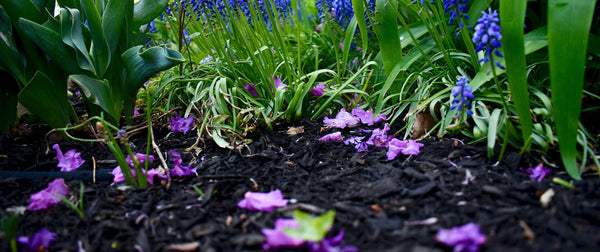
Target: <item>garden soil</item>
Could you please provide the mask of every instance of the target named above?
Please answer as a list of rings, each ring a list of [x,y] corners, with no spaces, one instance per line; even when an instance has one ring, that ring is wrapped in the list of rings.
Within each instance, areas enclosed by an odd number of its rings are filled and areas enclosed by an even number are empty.
[[[563,169],[554,168],[552,174],[540,182],[531,179],[520,167],[533,167],[541,161],[536,154],[520,155],[516,150],[508,149],[501,163],[487,158],[485,144],[465,145],[461,139],[445,138],[426,138],[420,154],[412,157],[401,155],[391,162],[386,159],[386,149],[373,147],[369,152],[357,153],[354,148],[339,142],[319,142],[318,138],[335,131],[323,127],[322,120],[278,123],[272,129],[260,128],[246,137],[252,141],[232,149],[220,148],[211,140],[201,141],[187,153],[183,154],[184,163],[198,167],[197,176],[173,179],[169,187],[156,183],[145,188],[128,187],[122,184],[115,185],[107,171],[116,167],[116,162],[108,149],[100,144],[59,140],[44,136],[48,129],[40,126],[22,126],[20,131],[31,131],[28,135],[3,139],[0,143],[0,169],[4,171],[44,172],[58,171],[55,151],[47,148],[58,141],[63,151],[75,148],[86,161],[78,170],[89,171],[78,179],[66,179],[70,199],[77,200],[81,180],[85,187],[83,199],[85,219],[81,219],[74,210],[62,202],[44,211],[26,211],[19,217],[17,234],[30,236],[43,227],[57,234],[57,240],[51,244],[49,251],[162,251],[260,251],[264,238],[260,229],[273,227],[276,218],[291,218],[294,210],[301,210],[317,216],[331,209],[335,210],[335,223],[327,236],[334,236],[340,229],[345,231],[344,244],[357,246],[361,251],[452,251],[435,240],[436,231],[473,222],[480,225],[488,240],[480,251],[600,251],[600,181],[595,171],[585,171],[583,180],[574,182],[574,190],[552,182],[554,176],[570,181]],[[6,176],[0,180],[0,210],[4,214],[19,207],[26,207],[30,202],[29,196],[45,188],[52,178],[29,179]],[[271,212],[253,212],[236,207],[246,192],[268,192],[279,188],[290,203]],[[171,148],[181,153],[197,141],[197,132],[171,133],[166,126],[154,127],[156,142],[164,156]],[[144,152],[146,148],[146,130],[141,130],[130,138],[135,151]],[[545,207],[540,201],[541,194],[555,192]],[[9,251],[9,245],[4,236],[0,236],[0,251]],[[357,127],[342,130],[344,137],[360,133]],[[204,196],[200,198],[193,185],[202,190]],[[96,182],[92,181],[94,165],[96,170]],[[402,125],[392,125],[392,133]],[[151,166],[156,167],[160,163],[157,158]],[[307,251],[302,248],[290,251]],[[85,132],[73,133],[85,136]]]

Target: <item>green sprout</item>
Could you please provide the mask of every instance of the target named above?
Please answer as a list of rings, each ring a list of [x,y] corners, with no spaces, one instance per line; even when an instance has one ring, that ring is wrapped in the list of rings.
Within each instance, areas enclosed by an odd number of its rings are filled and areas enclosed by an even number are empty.
[[[200,199],[202,199],[205,195],[203,191],[195,185],[192,186],[195,191],[200,195],[199,198]]]
[[[9,217],[6,215],[2,216],[0,220],[0,225],[6,239],[7,240],[9,241],[11,249],[12,252],[17,252],[17,244],[16,237],[18,222],[18,216],[17,214],[13,214],[13,215]]]
[[[284,228],[284,232],[291,237],[300,238],[304,240],[318,242],[322,240],[325,236],[332,226],[335,218],[335,210],[330,210],[320,216],[314,218],[309,214],[299,210],[295,210],[293,214],[293,218],[297,221],[300,227],[300,229]]]
[[[80,187],[79,200],[75,203],[72,202],[63,196],[61,195],[56,194],[57,198],[58,197],[65,203],[78,213],[82,220],[85,220],[85,218],[83,210],[83,197],[84,187],[83,182],[80,182]]]

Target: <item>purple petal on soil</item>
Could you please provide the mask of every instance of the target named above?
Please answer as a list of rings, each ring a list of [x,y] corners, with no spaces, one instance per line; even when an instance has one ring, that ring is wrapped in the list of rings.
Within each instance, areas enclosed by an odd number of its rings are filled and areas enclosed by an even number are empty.
[[[343,140],[341,133],[342,132],[336,132],[325,135],[317,140],[324,142],[322,141],[333,141],[342,142]]]
[[[162,180],[166,180],[167,176],[166,175],[161,173],[158,169],[150,169],[146,172],[144,168],[142,168],[142,172],[147,175],[146,176],[147,182],[150,184],[154,184],[154,178],[158,177],[158,179]],[[113,179],[113,183],[118,183],[123,182],[126,180],[125,179],[120,166],[116,166],[111,173],[114,177]],[[130,168],[131,173],[133,174],[134,178],[137,178],[136,173],[134,169]]]
[[[196,172],[197,168],[192,168],[192,166],[183,166],[182,163],[181,155],[175,151],[170,149],[169,154],[175,157],[177,157],[170,160],[175,163],[175,164],[174,168],[169,170],[171,176],[179,177],[184,176],[188,176],[194,174],[198,175],[197,174]]]
[[[320,96],[324,94],[325,85],[322,83],[320,83],[316,85],[312,90],[312,94],[315,96]]]
[[[33,252],[46,251],[52,241],[55,241],[57,234],[52,232],[45,228],[43,228],[36,232],[31,238],[24,236],[22,236],[17,239],[18,242],[25,245],[24,251]]]
[[[543,164],[540,163],[540,164],[534,167],[529,168],[525,169],[521,168],[519,169],[526,172],[529,174],[530,174],[530,178],[539,181],[537,182],[541,182],[545,177],[551,173],[551,170],[552,169],[543,167]]]
[[[149,169],[146,173],[147,182],[150,184],[154,184],[154,178],[157,177],[158,177],[159,180],[167,180],[167,176],[166,175],[161,173],[158,169]],[[131,172],[135,174],[135,172],[133,171]],[[142,171],[144,170],[143,168]]]
[[[383,129],[373,129],[371,137],[367,140],[367,144],[372,145],[379,147],[387,147],[389,143],[390,140],[394,139],[394,136],[387,136],[387,132],[390,130],[389,125],[390,124],[386,123]]]
[[[459,227],[455,227],[451,229],[439,229],[436,235],[436,240],[441,243],[445,244],[447,246],[454,247],[455,252],[462,251],[475,252],[479,250],[479,246],[485,244],[486,240],[486,236],[480,232],[480,227],[476,224],[471,222]]]
[[[259,96],[256,91],[256,88],[254,83],[246,83],[244,86],[246,90],[250,93],[255,97],[258,98]]]
[[[139,160],[140,164],[142,164],[145,162],[146,158],[146,154],[142,153],[138,153],[134,154]],[[134,167],[133,161],[131,157],[131,156],[128,155],[126,158],[126,162],[132,167]],[[149,160],[149,163],[153,162],[155,159],[153,155],[148,155]]]
[[[359,252],[358,248],[351,246],[344,246],[340,245],[343,240],[344,236],[344,231],[342,230],[335,236],[330,238],[326,238],[319,242],[307,242],[307,246],[308,246],[311,252]]]
[[[366,111],[360,108],[356,108],[352,110],[352,115],[353,115],[359,118],[363,124],[366,124],[370,126],[374,124],[378,123],[386,119],[386,115],[384,114],[380,114],[376,116],[373,111],[369,109],[369,110]]]
[[[407,144],[409,144],[405,141],[402,141],[398,139],[394,138],[389,143],[388,147],[388,151],[386,155],[387,156],[387,160],[391,160],[395,159],[404,148],[406,148]]]
[[[275,222],[274,229],[262,229],[261,231],[265,236],[265,243],[263,243],[262,247],[264,250],[268,250],[277,248],[282,247],[300,247],[304,243],[304,239],[291,237],[284,233],[284,228],[288,228],[297,229],[301,227],[296,220],[292,219],[286,219],[278,218]]]
[[[353,136],[343,142],[347,145],[352,144],[354,144],[357,151],[357,152],[368,151],[368,146],[365,141],[362,140],[366,137],[362,136]]]
[[[193,115],[189,115],[191,116],[187,118],[184,118],[180,117],[178,113],[174,112],[175,116],[169,119],[169,123],[173,132],[182,132],[185,134],[190,130],[192,125],[193,125],[194,119]]]
[[[81,158],[81,153],[77,152],[76,151],[75,149],[71,149],[67,151],[67,152],[63,154],[58,144],[54,144],[52,148],[56,150],[57,154],[58,165],[56,166],[61,168],[60,171],[63,172],[69,172],[74,171],[82,165],[82,164],[86,161]]]
[[[261,211],[270,212],[276,207],[285,207],[289,201],[284,199],[283,198],[281,191],[278,189],[268,193],[250,192],[246,192],[243,199],[239,202],[238,202],[237,206],[243,209],[254,211]]]
[[[407,141],[407,143],[406,147],[402,149],[402,153],[405,155],[418,155],[420,152],[420,148],[424,146],[424,144],[420,143],[418,143],[415,141],[411,139]]]
[[[351,126],[355,125],[359,123],[360,119],[347,112],[343,109],[341,109],[333,120],[327,117],[325,117],[323,121],[326,126],[334,128],[338,128],[342,129],[346,127],[347,126]]]
[[[48,187],[30,196],[30,198],[32,201],[26,210],[34,211],[43,209],[47,209],[49,207],[61,202],[61,199],[55,195],[66,196],[68,189],[63,178],[58,178],[48,184]]]

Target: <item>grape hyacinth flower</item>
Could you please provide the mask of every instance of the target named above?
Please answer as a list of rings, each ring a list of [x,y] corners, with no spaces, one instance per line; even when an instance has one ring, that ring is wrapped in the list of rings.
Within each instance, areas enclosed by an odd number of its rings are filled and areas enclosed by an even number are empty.
[[[174,112],[175,116],[169,119],[169,123],[173,132],[183,132],[183,134],[185,134],[190,130],[192,125],[194,121],[194,119],[193,115],[189,115],[191,116],[187,118],[184,118],[180,117],[178,113]]]
[[[68,189],[63,178],[58,178],[48,184],[48,187],[30,196],[32,202],[28,205],[27,210],[34,211],[45,209],[49,208],[49,207],[61,202],[61,199],[55,195],[66,196]]]
[[[471,116],[472,112],[471,107],[472,107],[471,100],[475,98],[472,92],[472,88],[468,84],[469,80],[466,77],[462,76],[457,79],[456,85],[451,91],[454,98],[451,102],[450,110],[456,109],[459,113],[463,108],[466,108],[467,115]]]
[[[528,168],[526,169],[520,168],[520,170],[528,173],[529,175],[530,173],[530,178],[533,179],[538,180],[536,181],[541,182],[545,177],[551,173],[551,169],[549,168],[545,168],[544,169],[543,164],[540,163],[540,164],[534,167]]]
[[[336,236],[329,238],[325,238],[319,242],[307,242],[307,246],[308,246],[311,252],[359,252],[358,248],[354,246],[342,246],[341,244],[343,240],[344,236],[344,232],[342,229]]]
[[[247,91],[255,97],[258,98],[259,96],[256,91],[256,88],[254,83],[246,83],[244,86]]]
[[[46,251],[49,247],[51,242],[56,241],[57,234],[50,231],[46,228],[42,228],[37,232],[30,238],[26,236],[22,236],[16,239],[18,242],[25,245],[23,251],[32,252],[39,252]]]
[[[325,85],[322,83],[320,83],[314,86],[312,90],[312,94],[315,96],[320,96],[324,94]]]
[[[275,222],[274,229],[268,229],[264,228],[261,231],[265,237],[265,243],[262,244],[262,249],[267,250],[274,249],[282,247],[299,247],[304,244],[304,240],[300,238],[290,237],[284,232],[284,228],[289,228],[296,229],[301,228],[299,224],[296,220],[292,219],[288,219],[278,218]]]
[[[482,11],[483,16],[479,19],[478,18],[478,23],[475,27],[475,31],[472,40],[476,45],[476,52],[485,51],[485,56],[479,61],[486,63],[491,60],[493,61],[493,53],[498,57],[502,58],[504,56],[497,50],[502,46],[500,41],[502,37],[501,32],[501,27],[496,23],[500,21],[496,10],[492,11],[490,7],[487,14],[485,11]],[[505,69],[498,60],[494,62],[500,69]]]
[[[325,125],[329,126],[328,127],[344,129],[347,126],[353,126],[359,123],[360,119],[347,112],[342,108],[338,113],[334,119],[331,119],[327,117],[325,117],[323,121]]]
[[[198,175],[197,174],[197,168],[193,168],[190,166],[183,166],[182,163],[183,162],[180,154],[173,150],[169,150],[169,155],[176,157],[170,160],[175,163],[175,164],[174,168],[169,170],[171,176],[176,177],[188,176],[194,174]]]
[[[468,9],[466,6],[468,2],[468,0],[442,0],[444,7],[444,13],[448,13],[450,17],[448,24],[452,24],[455,20],[458,20],[459,26],[459,28],[463,28],[464,26],[462,19],[469,20],[469,16],[465,13],[468,13]],[[455,35],[458,36],[458,33]]]
[[[455,227],[449,230],[445,229],[441,229],[437,232],[436,236],[436,240],[441,243],[445,244],[447,246],[454,247],[453,251],[456,252],[464,251],[471,252],[477,252],[481,245],[485,244],[486,240],[486,236],[483,234],[481,234],[480,227],[476,224],[471,222],[459,227]]]
[[[341,133],[342,132],[336,132],[325,135],[317,140],[323,142],[326,141],[333,141],[342,142],[343,140]]]
[[[67,151],[67,152],[63,154],[58,144],[54,144],[52,148],[56,150],[57,154],[57,158],[58,162],[57,167],[61,168],[60,171],[63,172],[70,172],[74,171],[78,168],[85,162],[81,157],[81,153],[78,152],[77,153],[75,149],[71,149]]]
[[[250,192],[246,192],[243,199],[239,202],[238,202],[237,206],[243,209],[254,211],[260,211],[271,212],[274,208],[279,207],[285,207],[289,201],[284,199],[281,192],[278,188],[277,190],[268,193]]]

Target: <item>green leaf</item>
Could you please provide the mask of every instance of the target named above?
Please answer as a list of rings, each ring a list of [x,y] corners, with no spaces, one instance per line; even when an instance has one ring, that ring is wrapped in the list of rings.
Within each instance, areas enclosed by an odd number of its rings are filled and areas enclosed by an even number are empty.
[[[402,59],[402,49],[399,35],[397,18],[395,13],[391,4],[387,4],[388,0],[377,0],[376,3],[375,20],[374,28],[379,44],[380,51],[382,56],[384,68],[387,75],[390,75],[396,63]]]
[[[584,81],[585,59],[590,28],[596,1],[564,0],[548,0],[548,48],[550,71],[550,81],[552,93],[553,115],[559,142],[559,148],[563,163],[567,172],[573,179],[580,180],[582,171],[577,166],[577,158],[578,152],[576,148],[577,143],[578,125]]]
[[[76,50],[77,57],[77,61],[80,68],[93,72],[96,70],[93,67],[93,62],[89,55],[88,51],[83,35],[81,27],[81,19],[79,11],[76,9],[65,8],[61,8],[60,16],[61,32],[63,42]]]
[[[161,47],[153,47],[142,51],[143,46],[140,45],[130,48],[121,55],[126,71],[126,78],[123,84],[123,96],[125,112],[127,116],[133,115],[135,96],[138,90],[143,84],[147,80],[154,75],[160,72],[168,69],[174,66],[185,62],[185,60],[179,52],[169,49]]]
[[[8,89],[4,89],[4,86],[0,91],[0,108],[4,112],[0,116],[0,131],[6,134],[9,126],[13,126],[17,120],[17,99],[18,95],[16,91]]]
[[[366,26],[366,24],[364,4],[363,0],[352,0],[353,9],[354,13],[354,18],[355,16],[360,31],[362,42],[363,53],[362,57],[364,58],[366,54],[368,46],[368,35],[367,37],[368,32]]]
[[[44,21],[43,16],[39,8],[30,0],[0,0],[0,4],[2,7],[10,17],[10,18],[14,24],[17,24],[20,18],[28,19],[38,23]]]
[[[86,75],[80,74],[68,76],[79,88],[88,101],[100,107],[110,115],[111,119],[118,122],[120,117],[120,110],[115,109],[120,107],[120,102],[117,106],[111,95],[111,87],[107,80],[102,81],[97,79],[92,78]]]
[[[142,25],[148,23],[161,14],[164,10],[168,3],[168,0],[141,0],[134,4],[133,17],[133,28],[138,29]]]
[[[500,121],[500,117],[502,110],[497,108],[495,108],[490,117],[489,122],[487,138],[487,155],[490,159],[493,155],[493,150],[495,145],[497,132],[500,128],[502,124]],[[507,137],[509,136],[504,136]]]
[[[527,2],[520,0],[505,0],[500,2],[500,16],[502,31],[502,42],[504,49],[504,53],[506,72],[509,83],[510,93],[521,125],[523,141],[527,143],[532,133],[533,123],[530,111],[528,85],[526,77],[526,63],[525,54],[524,31],[523,27]],[[524,150],[528,150],[530,146],[523,146]]]
[[[43,73],[38,71],[19,94],[19,102],[37,117],[39,118],[53,128],[65,127],[70,121],[69,114],[72,108],[67,98],[67,87],[66,80],[64,83],[60,83],[53,81]]]
[[[318,242],[322,240],[325,236],[328,231],[332,227],[335,217],[335,210],[330,210],[318,217],[314,218],[307,213],[303,212],[299,210],[295,210],[293,214],[294,218],[298,223],[300,227],[299,229],[285,228],[284,227],[284,231],[287,235],[309,241]]]
[[[92,51],[92,56],[94,59],[94,63],[96,71],[95,73],[99,78],[103,78],[106,70],[110,63],[111,59],[111,55],[109,47],[103,32],[102,23],[99,10],[96,7],[93,0],[80,0],[81,7],[87,19],[88,23],[89,30],[91,35],[93,44]]]
[[[116,49],[119,43],[120,36],[125,27],[127,25],[125,17],[127,16],[131,16],[133,11],[132,1],[109,1],[103,14],[102,19],[102,27],[106,41],[108,45],[108,49],[110,53],[110,58],[115,56]]]

